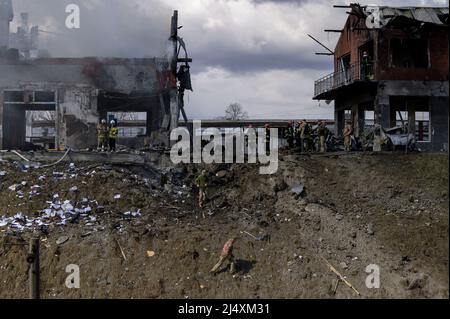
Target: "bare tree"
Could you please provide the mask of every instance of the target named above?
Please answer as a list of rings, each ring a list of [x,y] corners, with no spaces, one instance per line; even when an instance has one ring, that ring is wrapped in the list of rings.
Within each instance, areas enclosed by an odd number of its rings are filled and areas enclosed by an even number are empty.
[[[247,119],[248,117],[248,113],[244,111],[243,107],[240,104],[236,103],[231,103],[225,110],[225,119],[230,120],[240,120]]]

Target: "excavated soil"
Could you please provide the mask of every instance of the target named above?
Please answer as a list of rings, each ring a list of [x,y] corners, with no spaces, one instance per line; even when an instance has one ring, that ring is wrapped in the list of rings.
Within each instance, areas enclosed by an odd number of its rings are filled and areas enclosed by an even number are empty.
[[[32,227],[19,231],[8,226],[0,227],[0,298],[28,298],[28,265],[26,260],[29,237],[40,235],[41,298],[445,298],[449,298],[448,159],[447,154],[360,154],[332,155],[282,155],[277,175],[267,176],[258,174],[258,167],[253,165],[215,165],[206,167],[210,175],[209,202],[203,210],[198,208],[195,189],[191,183],[199,167],[186,165],[170,169],[139,166],[107,166],[75,162],[75,168],[65,164],[53,168],[24,170],[20,163],[0,162],[0,192],[0,217],[7,218],[20,213],[31,218],[39,218],[57,193],[60,200],[69,200],[76,206],[88,201],[92,210],[83,217],[67,221],[66,226],[58,225],[57,217],[47,226]],[[232,236],[238,236],[234,249],[238,272],[232,276],[226,269],[215,275],[208,273],[216,261],[224,243]],[[81,289],[69,289],[65,286],[66,268],[70,263],[80,266]],[[372,264],[378,265],[380,270],[380,288],[366,288],[366,267]],[[328,268],[326,260],[361,292],[359,296],[342,282],[334,293],[337,276]],[[40,185],[39,192],[30,197],[29,192],[33,185]],[[8,187],[19,183],[22,197]],[[165,173],[169,182],[162,187],[161,173]],[[69,240],[59,245],[55,242],[66,235]],[[304,190],[300,195],[291,189]],[[128,212],[140,212],[133,217]]]

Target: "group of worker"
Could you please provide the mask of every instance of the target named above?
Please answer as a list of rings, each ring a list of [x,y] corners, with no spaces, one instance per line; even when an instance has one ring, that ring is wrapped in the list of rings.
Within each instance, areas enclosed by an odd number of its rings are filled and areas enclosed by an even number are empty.
[[[117,124],[115,120],[111,120],[109,127],[105,119],[103,119],[98,123],[97,127],[98,143],[97,148],[101,151],[105,151],[109,150],[111,152],[116,152],[116,142],[118,134],[118,129]]]
[[[319,138],[319,148],[320,152],[326,152],[326,139],[329,133],[328,129],[325,121],[319,121],[316,128],[314,130],[312,127],[306,120],[302,120],[296,123],[292,121],[288,121],[288,126],[285,130],[285,137],[287,141],[289,148],[299,148],[301,152],[308,152],[313,150],[313,134],[315,130]]]

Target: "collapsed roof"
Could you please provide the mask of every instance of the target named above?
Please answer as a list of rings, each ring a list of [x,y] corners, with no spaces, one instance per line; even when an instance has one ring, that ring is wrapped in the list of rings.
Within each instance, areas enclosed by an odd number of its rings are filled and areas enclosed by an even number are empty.
[[[401,18],[405,18],[416,21],[425,23],[429,23],[439,25],[448,25],[449,8],[422,7],[402,7],[398,8],[392,7],[380,7],[380,16],[384,18],[387,23],[385,24],[390,24],[394,23],[397,19]]]
[[[449,12],[449,7],[401,7],[379,6],[372,6],[370,5],[362,6],[356,3],[350,4],[351,11],[350,14],[356,16],[361,19],[365,19],[376,12],[379,16],[380,27],[386,27],[405,22],[427,24],[432,24],[442,26],[448,26]]]

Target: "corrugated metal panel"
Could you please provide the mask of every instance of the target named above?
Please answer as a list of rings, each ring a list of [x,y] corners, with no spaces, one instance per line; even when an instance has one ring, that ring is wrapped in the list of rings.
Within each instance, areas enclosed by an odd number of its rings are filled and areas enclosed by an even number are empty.
[[[431,23],[441,25],[445,24],[440,20],[439,15],[449,14],[449,8],[435,8],[419,7],[403,8],[385,7],[381,7],[380,9],[382,16],[387,17],[387,21],[391,20],[393,16],[394,17],[402,16],[411,19],[427,23]]]
[[[418,8],[416,9],[411,11],[415,19],[419,21],[427,22],[437,24],[442,24],[442,23],[437,14],[437,10],[434,10],[430,8]]]

